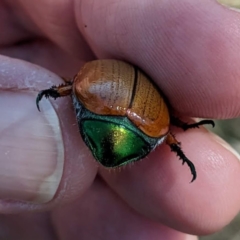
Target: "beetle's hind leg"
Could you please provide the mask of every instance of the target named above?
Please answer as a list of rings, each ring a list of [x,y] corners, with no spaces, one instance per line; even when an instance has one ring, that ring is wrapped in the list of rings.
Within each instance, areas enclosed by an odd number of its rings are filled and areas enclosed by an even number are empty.
[[[171,150],[172,151],[176,153],[180,160],[184,161],[183,162],[182,164],[186,163],[190,169],[191,173],[193,176],[192,180],[190,181],[192,182],[196,179],[197,175],[196,170],[194,165],[185,155],[180,146],[180,144],[177,140],[172,133],[169,133],[166,139],[166,144],[170,146]]]
[[[178,127],[183,129],[185,131],[192,128],[199,128],[199,126],[204,125],[212,125],[213,128],[215,125],[214,121],[212,120],[202,120],[198,122],[190,124],[187,123],[182,121],[179,119],[175,117],[171,116],[171,124]]]
[[[71,94],[72,90],[72,84],[71,82],[67,82],[67,83],[59,85],[60,86],[52,86],[51,88],[40,91],[37,96],[36,100],[36,104],[39,111],[40,111],[39,104],[39,103],[43,97],[49,98],[50,97],[55,99],[61,97],[66,96]]]

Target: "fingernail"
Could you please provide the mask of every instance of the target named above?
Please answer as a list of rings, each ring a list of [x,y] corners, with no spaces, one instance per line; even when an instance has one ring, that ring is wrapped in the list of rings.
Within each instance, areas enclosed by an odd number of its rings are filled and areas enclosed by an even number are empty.
[[[36,97],[36,93],[28,92],[0,91],[0,181],[0,199],[17,200],[36,203],[44,203],[50,201],[55,195],[61,179],[63,170],[64,154],[64,150],[62,137],[59,123],[57,115],[50,102],[46,101],[41,101],[41,112],[38,112],[35,102]]]
[[[218,0],[216,1],[223,5],[230,8],[231,9],[238,11],[240,11],[240,0]]]

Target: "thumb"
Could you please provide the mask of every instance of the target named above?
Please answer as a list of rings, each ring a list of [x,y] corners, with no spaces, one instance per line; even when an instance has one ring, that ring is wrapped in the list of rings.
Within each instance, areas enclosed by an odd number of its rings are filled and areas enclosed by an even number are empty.
[[[61,81],[57,76],[35,65],[1,56],[0,59],[0,116],[0,151],[1,155],[0,162],[0,200],[0,213],[18,211],[19,201],[25,203],[21,205],[28,208],[33,204],[38,204],[36,208],[46,208],[60,202],[64,202],[82,194],[91,185],[96,173],[96,169],[94,161],[89,160],[90,156],[79,135],[76,122],[75,117],[71,108],[71,102],[70,98],[65,98],[52,104],[51,102],[45,100],[41,102],[42,113],[38,113],[35,102],[37,91],[43,88],[49,87],[54,84],[59,84]],[[15,201],[10,201],[6,208],[3,203],[10,199]],[[43,205],[39,203],[48,203]]]

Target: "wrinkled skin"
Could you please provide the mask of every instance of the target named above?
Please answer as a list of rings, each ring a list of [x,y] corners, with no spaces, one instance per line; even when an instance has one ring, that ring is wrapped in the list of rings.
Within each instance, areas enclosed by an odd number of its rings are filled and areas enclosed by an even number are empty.
[[[0,49],[0,63],[9,56],[7,68],[14,66],[14,70],[0,79],[2,85],[21,80],[17,74],[18,70],[24,67],[25,71],[21,77],[28,76],[35,66],[24,61],[37,64],[56,73],[51,79],[55,84],[63,82],[57,75],[68,77],[74,76],[84,62],[98,58],[113,58],[128,61],[142,68],[156,83],[165,94],[176,113],[186,119],[190,117],[201,117],[222,119],[240,117],[240,43],[240,14],[223,7],[214,1],[200,0],[171,0],[166,1],[150,0],[125,0],[119,1],[99,0],[44,0],[36,2],[31,0],[6,0],[0,2],[1,28]],[[89,240],[94,239],[171,239],[175,240],[196,239],[195,235],[209,234],[219,230],[231,221],[238,212],[240,205],[240,169],[238,157],[220,140],[203,128],[191,130],[186,132],[173,128],[188,157],[194,162],[198,172],[198,179],[193,183],[189,184],[191,177],[188,167],[182,165],[166,145],[161,145],[144,160],[131,167],[112,173],[96,164],[79,136],[70,98],[53,103],[57,110],[63,129],[63,138],[66,150],[64,173],[58,192],[50,203],[37,205],[26,203],[11,202],[0,207],[0,224],[1,232],[0,239],[85,239]],[[36,92],[49,87],[48,76],[45,74],[40,83],[35,85]],[[73,157],[83,153],[87,152],[77,163]],[[46,71],[41,68],[40,73]],[[13,58],[25,60],[19,61]],[[14,215],[8,213],[19,213]]]

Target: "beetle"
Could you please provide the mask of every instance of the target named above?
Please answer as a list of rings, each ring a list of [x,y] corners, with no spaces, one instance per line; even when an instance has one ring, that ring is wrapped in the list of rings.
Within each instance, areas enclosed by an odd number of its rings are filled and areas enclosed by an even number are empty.
[[[148,76],[141,70],[137,67],[123,61],[108,59],[103,60],[96,60],[85,63],[76,76],[70,81],[65,80],[64,84],[40,91],[36,99],[36,104],[39,111],[39,103],[43,97],[55,99],[64,96],[71,95],[78,125],[80,133],[85,143],[89,148],[97,161],[104,166],[110,168],[119,167],[143,158],[159,145],[165,142],[176,155],[185,163],[189,166],[192,176],[191,183],[195,180],[197,175],[194,164],[186,157],[181,148],[179,143],[173,134],[169,131],[170,123],[185,130],[198,127],[201,125],[210,124],[214,127],[214,122],[211,120],[203,120],[192,124],[188,124],[171,115],[169,111],[169,105],[163,95],[158,88]]]

